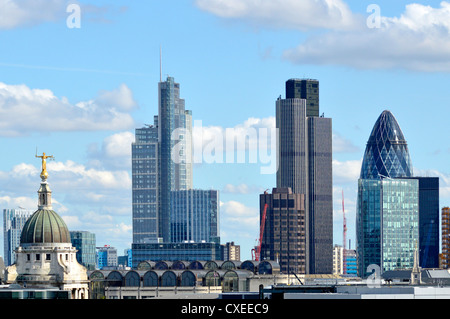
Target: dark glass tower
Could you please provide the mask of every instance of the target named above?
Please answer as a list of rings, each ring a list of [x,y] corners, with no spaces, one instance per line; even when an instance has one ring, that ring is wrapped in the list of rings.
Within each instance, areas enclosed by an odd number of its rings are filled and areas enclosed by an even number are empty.
[[[306,101],[307,115],[309,117],[319,117],[319,81],[312,79],[289,79],[286,84],[286,99],[303,99]]]
[[[277,182],[277,188],[290,188],[294,194],[305,194],[305,209],[308,215],[306,256],[307,260],[306,273],[315,274],[325,274],[332,273],[333,218],[332,195],[332,120],[319,115],[319,83],[315,80],[292,80],[286,81],[286,99],[279,98],[276,103],[276,126],[279,131],[279,144]]]

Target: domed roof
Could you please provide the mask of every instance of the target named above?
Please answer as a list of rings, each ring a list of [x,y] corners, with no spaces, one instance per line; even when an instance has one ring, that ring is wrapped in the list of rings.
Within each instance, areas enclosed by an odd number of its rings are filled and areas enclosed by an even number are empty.
[[[33,214],[27,221],[22,229],[21,240],[21,244],[33,244],[56,243],[71,243],[70,234],[66,224],[58,214],[52,210],[48,210],[40,209]]]
[[[380,116],[376,122],[368,141],[364,157],[360,179],[366,179],[384,177],[396,178],[413,176],[412,165],[406,140],[400,127],[393,114],[389,111],[384,111]]]

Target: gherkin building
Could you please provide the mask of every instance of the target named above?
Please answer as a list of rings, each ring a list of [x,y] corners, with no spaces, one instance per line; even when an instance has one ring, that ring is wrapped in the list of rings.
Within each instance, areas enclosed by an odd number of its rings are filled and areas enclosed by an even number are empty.
[[[360,178],[365,179],[392,178],[404,178],[413,176],[413,170],[406,140],[398,123],[393,114],[389,111],[384,111],[377,120],[368,141],[363,161]]]

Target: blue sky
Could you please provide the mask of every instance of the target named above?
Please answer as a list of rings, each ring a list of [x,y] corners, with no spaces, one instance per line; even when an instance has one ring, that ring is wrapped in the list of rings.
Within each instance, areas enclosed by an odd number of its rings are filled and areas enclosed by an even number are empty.
[[[49,164],[49,179],[55,201],[54,209],[66,220],[70,230],[87,230],[96,233],[98,246],[109,244],[118,248],[120,253],[131,244],[131,191],[130,152],[134,129],[153,122],[153,117],[157,112],[160,46],[163,52],[163,76],[172,75],[181,85],[181,94],[196,120],[202,121],[204,136],[230,128],[250,128],[269,127],[273,124],[276,97],[284,94],[285,81],[290,78],[314,78],[320,81],[321,112],[333,119],[334,147],[334,243],[342,244],[342,220],[341,193],[344,189],[349,231],[347,236],[355,243],[354,225],[357,181],[365,145],[376,120],[383,110],[388,109],[395,115],[408,142],[416,175],[441,176],[441,206],[450,205],[450,145],[448,141],[450,50],[450,1],[437,1],[285,0],[204,0],[128,1],[0,0],[0,144],[3,151],[0,161],[0,208],[24,207],[36,210],[40,163],[35,157],[36,150],[54,155],[57,159]],[[259,220],[259,193],[276,186],[276,175],[261,175],[260,164],[202,164],[194,165],[194,187],[219,189],[221,199],[221,242],[234,241],[241,246],[242,259],[250,258],[250,250],[258,238]],[[68,28],[66,6],[77,3],[81,11],[81,28]],[[369,26],[375,12],[366,10],[373,3],[379,10],[380,24],[373,28]]]

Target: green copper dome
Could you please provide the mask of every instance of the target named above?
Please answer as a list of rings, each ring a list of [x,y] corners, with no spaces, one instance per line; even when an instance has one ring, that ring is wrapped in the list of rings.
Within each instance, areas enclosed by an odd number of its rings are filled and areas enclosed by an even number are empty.
[[[23,228],[21,236],[21,244],[35,244],[58,243],[71,243],[70,234],[66,224],[58,214],[52,210],[39,209],[27,221]]]

